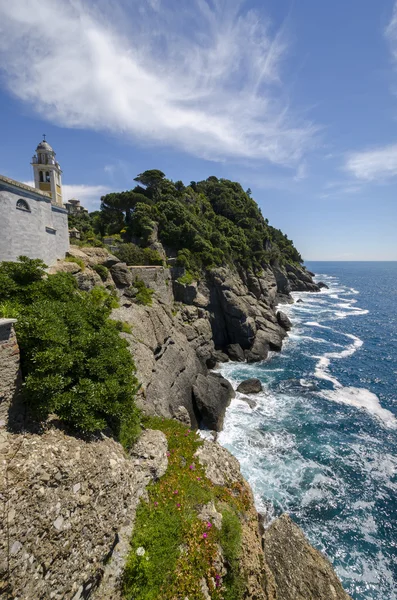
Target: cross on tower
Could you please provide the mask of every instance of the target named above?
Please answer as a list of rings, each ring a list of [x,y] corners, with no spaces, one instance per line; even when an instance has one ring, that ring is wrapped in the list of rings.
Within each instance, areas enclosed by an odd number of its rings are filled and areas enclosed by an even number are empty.
[[[42,134],[43,136],[43,141],[47,141],[44,139],[46,138],[46,134]]]

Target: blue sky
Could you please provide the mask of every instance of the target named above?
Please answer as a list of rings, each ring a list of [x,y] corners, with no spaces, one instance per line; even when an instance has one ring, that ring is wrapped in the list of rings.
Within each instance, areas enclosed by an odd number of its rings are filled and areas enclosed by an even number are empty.
[[[240,181],[245,188],[250,187],[265,217],[289,235],[307,260],[397,260],[397,4],[392,0],[335,0],[331,3],[314,0],[120,0],[52,0],[46,3],[39,0],[0,1],[0,127],[2,134],[0,173],[22,181],[32,181],[30,160],[43,131],[56,151],[64,173],[65,200],[77,195],[90,210],[97,208],[101,194],[132,187],[135,175],[149,168],[161,168],[171,179],[188,182],[214,175]]]

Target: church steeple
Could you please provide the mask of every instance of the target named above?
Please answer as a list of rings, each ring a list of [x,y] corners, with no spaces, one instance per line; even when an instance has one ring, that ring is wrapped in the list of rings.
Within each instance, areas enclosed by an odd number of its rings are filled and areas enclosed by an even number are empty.
[[[59,206],[63,207],[62,194],[62,181],[61,179],[62,171],[59,164],[55,158],[56,155],[53,149],[48,143],[43,134],[43,141],[39,143],[36,149],[36,153],[32,159],[32,163],[34,174],[34,179],[35,187],[43,191],[51,193],[53,203]]]

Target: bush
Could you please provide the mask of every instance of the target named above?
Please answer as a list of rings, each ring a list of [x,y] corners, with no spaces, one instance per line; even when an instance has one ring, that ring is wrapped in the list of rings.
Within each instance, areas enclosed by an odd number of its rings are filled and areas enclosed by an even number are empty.
[[[106,281],[109,271],[107,267],[103,265],[93,265],[93,270],[101,277],[102,281]]]
[[[177,281],[181,284],[186,285],[190,285],[195,279],[195,278],[192,273],[189,272],[189,271],[185,271],[187,272],[182,276],[177,279]]]
[[[123,262],[129,265],[135,266],[144,265],[156,265],[163,266],[163,259],[157,251],[149,248],[142,248],[132,243],[121,244],[116,252],[116,256]]]
[[[120,338],[115,322],[108,318],[114,301],[111,294],[102,288],[95,288],[90,292],[78,292],[75,279],[69,273],[60,273],[43,278],[43,265],[39,262],[24,258],[18,263],[0,263],[0,282],[9,279],[11,287],[0,290],[0,300],[4,302],[15,301],[20,307],[16,330],[21,353],[21,364],[24,381],[23,387],[25,401],[39,418],[44,419],[51,413],[55,413],[67,423],[84,432],[93,432],[109,427],[122,438],[127,446],[131,444],[139,423],[139,418],[135,405],[135,395],[138,388],[134,364],[126,341]]]
[[[146,285],[142,280],[137,277],[135,280],[133,285],[138,291],[135,296],[136,303],[146,306],[152,306],[152,298],[154,291],[146,286]]]
[[[83,260],[79,257],[78,257],[69,256],[64,259],[66,263],[67,262],[74,263],[78,265],[83,271],[85,268],[85,264]]]

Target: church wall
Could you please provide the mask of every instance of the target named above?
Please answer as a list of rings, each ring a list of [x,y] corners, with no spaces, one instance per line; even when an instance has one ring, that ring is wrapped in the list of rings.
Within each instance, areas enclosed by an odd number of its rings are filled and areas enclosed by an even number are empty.
[[[57,258],[63,258],[69,247],[67,212],[62,208],[53,206],[49,199],[11,186],[3,186],[0,181],[0,261],[8,260],[13,261],[17,260],[20,255],[25,255],[31,258],[40,258],[49,266],[55,263]],[[30,212],[17,209],[16,204],[19,199],[23,199],[29,204]]]

